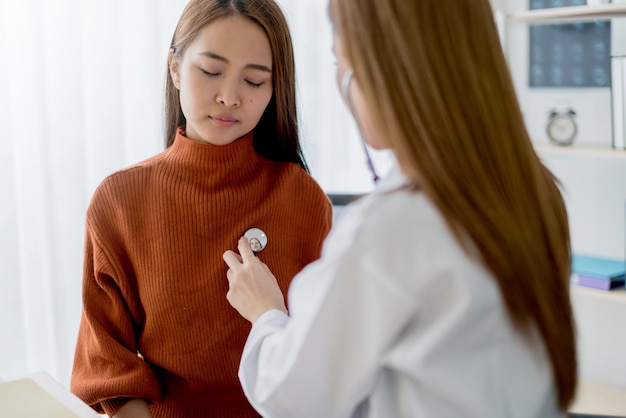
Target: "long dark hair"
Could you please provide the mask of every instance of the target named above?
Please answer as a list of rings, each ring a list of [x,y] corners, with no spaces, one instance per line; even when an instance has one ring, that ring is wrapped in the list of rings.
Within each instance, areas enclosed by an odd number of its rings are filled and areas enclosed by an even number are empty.
[[[246,18],[263,28],[268,37],[272,51],[273,67],[273,95],[263,115],[253,130],[255,150],[262,156],[271,160],[296,163],[308,171],[299,140],[297,120],[294,56],[291,37],[286,19],[279,6],[272,0],[191,0],[183,10],[171,42],[170,49],[172,57],[181,57],[190,43],[194,40],[200,30],[215,20],[226,17],[236,15]],[[173,84],[168,62],[165,91],[165,144],[168,148],[174,141],[177,128],[186,123],[180,104],[179,92]]]
[[[535,329],[543,342],[549,359],[561,409],[566,410],[574,398],[577,380],[575,327],[569,294],[571,248],[566,208],[556,180],[536,155],[525,126],[488,0],[456,0],[453,5],[442,6],[441,0],[331,0],[331,15],[345,53],[377,125],[387,136],[403,170],[413,178],[436,205],[464,247],[468,235],[479,251],[478,259],[494,276],[513,324],[524,334],[533,336]]]

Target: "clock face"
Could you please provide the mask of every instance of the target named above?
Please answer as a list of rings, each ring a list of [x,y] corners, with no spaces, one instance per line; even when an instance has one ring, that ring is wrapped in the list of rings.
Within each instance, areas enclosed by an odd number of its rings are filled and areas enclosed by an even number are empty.
[[[573,117],[568,114],[557,114],[550,119],[547,128],[547,133],[550,139],[557,144],[568,145],[572,143],[577,133],[577,127]]]

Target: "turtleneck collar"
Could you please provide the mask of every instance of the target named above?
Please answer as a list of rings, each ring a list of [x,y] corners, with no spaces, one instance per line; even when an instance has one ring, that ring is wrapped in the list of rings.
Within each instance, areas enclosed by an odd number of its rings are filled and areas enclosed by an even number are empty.
[[[240,177],[248,173],[253,174],[258,164],[262,163],[263,159],[254,149],[252,132],[249,133],[229,144],[223,145],[216,145],[208,143],[195,141],[186,137],[183,130],[179,128],[173,143],[167,151],[169,160],[181,165],[188,171],[205,174],[209,172],[213,174],[219,173],[226,175],[236,172]]]

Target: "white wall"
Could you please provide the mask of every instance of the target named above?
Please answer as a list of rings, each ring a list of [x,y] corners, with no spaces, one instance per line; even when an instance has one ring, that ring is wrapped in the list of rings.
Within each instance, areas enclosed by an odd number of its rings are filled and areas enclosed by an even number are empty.
[[[603,292],[579,287],[573,287],[571,292],[573,309],[575,314],[577,331],[579,374],[586,379],[614,387],[626,390],[626,362],[623,361],[626,350],[626,334],[619,331],[626,315],[626,291]]]
[[[545,163],[562,182],[565,199],[568,207],[573,251],[588,254],[625,259],[626,255],[625,243],[626,239],[626,155],[621,158],[612,158],[608,156],[592,157],[581,155],[551,155],[544,158]]]

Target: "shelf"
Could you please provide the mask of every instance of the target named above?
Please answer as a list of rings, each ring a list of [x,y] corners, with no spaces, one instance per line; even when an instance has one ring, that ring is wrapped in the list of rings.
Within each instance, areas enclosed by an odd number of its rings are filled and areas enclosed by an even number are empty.
[[[582,144],[575,144],[570,146],[542,145],[535,144],[535,149],[541,157],[555,157],[578,158],[593,158],[626,160],[626,150],[613,149],[609,146],[588,145]]]
[[[622,16],[626,18],[626,3],[611,3],[607,4],[602,4],[594,6],[575,6],[530,10],[510,13],[506,16],[510,22],[520,22],[542,24],[546,24],[603,20]]]
[[[608,291],[582,286],[571,284],[570,289],[573,295],[581,296],[583,297],[594,298],[599,300],[620,302],[626,304],[626,288],[621,288]]]
[[[572,406],[569,411],[570,413],[587,414],[598,414],[616,416],[624,415],[626,408],[626,389],[603,384],[595,381],[583,378],[579,380],[576,398]]]

